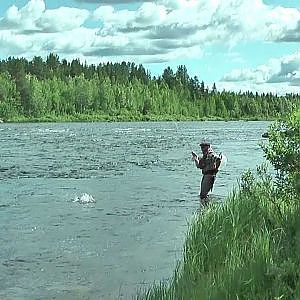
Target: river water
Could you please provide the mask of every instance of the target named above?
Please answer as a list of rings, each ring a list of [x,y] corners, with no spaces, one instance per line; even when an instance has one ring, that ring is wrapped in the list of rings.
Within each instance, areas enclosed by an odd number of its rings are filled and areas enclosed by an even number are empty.
[[[203,139],[211,141],[216,152],[223,152],[228,160],[226,168],[218,174],[213,193],[217,199],[224,199],[232,189],[243,170],[247,168],[255,169],[256,165],[264,161],[263,153],[258,143],[262,141],[261,134],[267,130],[269,122],[238,122],[190,122],[76,123],[0,124],[1,161],[0,172],[0,299],[6,300],[63,299],[130,299],[139,291],[155,281],[167,281],[181,255],[188,224],[199,207],[198,194],[201,175],[191,160],[191,148],[200,154],[198,143]]]

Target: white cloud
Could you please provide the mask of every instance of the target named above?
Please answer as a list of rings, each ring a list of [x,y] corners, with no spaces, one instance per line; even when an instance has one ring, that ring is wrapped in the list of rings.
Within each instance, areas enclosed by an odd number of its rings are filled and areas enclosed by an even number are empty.
[[[279,95],[284,95],[288,93],[300,94],[299,93],[299,86],[292,86],[286,83],[269,83],[257,84],[249,82],[241,82],[237,83],[220,81],[216,83],[217,90],[219,91],[226,90],[224,91],[244,92],[251,91],[254,93],[262,94],[263,93],[270,93]]]
[[[150,50],[153,49],[153,55],[157,56],[160,52],[164,59],[168,59],[168,53],[171,60],[174,52],[178,47],[183,53],[190,53],[188,49],[198,47],[197,52],[202,52],[208,45],[220,43],[231,46],[243,40],[259,40],[278,41],[286,39],[292,36],[300,21],[300,13],[298,9],[279,7],[270,7],[261,0],[170,0],[144,1],[136,10],[120,9],[115,8],[111,5],[101,5],[95,10],[90,12],[84,9],[65,7],[50,10],[46,9],[44,0],[30,0],[24,7],[20,9],[13,5],[7,11],[0,21],[0,29],[11,30],[11,34],[17,36],[21,39],[25,39],[24,34],[29,35],[28,39],[37,42],[34,36],[37,32],[44,33],[48,40],[47,49],[67,49],[68,52],[81,50],[87,54],[101,52],[104,46],[108,53],[110,46],[112,51],[122,56],[124,52],[131,53],[133,60],[143,49],[147,50],[147,55],[151,55]],[[89,17],[98,23],[98,33],[91,31],[87,32],[88,37],[82,35],[83,30],[73,40],[67,37],[63,43],[67,31],[71,31],[84,27]],[[131,50],[116,51],[116,47],[123,47],[130,44]],[[84,48],[78,40],[78,39],[84,39]],[[61,34],[61,39],[56,35],[48,34],[54,33]],[[40,43],[41,47],[45,46]]]
[[[61,8],[50,10],[46,10],[42,15],[36,22],[36,26],[42,30],[40,31],[51,32],[62,32],[78,28],[84,24],[85,20],[87,20],[89,13],[87,10],[74,8],[64,7],[59,7]]]
[[[202,0],[158,0],[154,3],[143,3],[136,11],[124,10],[118,10],[111,6],[101,6],[94,11],[94,16],[102,25],[98,35],[116,37],[123,33],[134,40],[138,39],[151,44],[151,40],[157,40],[161,42],[162,48],[162,55],[168,44],[171,56],[171,49],[180,46],[185,49],[197,45],[201,51],[207,46],[213,44],[224,44],[232,47],[241,41],[251,40],[258,41],[278,41],[286,36],[291,34],[291,30],[296,30],[300,17],[300,13],[297,9],[278,7],[271,7],[263,3],[262,0],[214,0],[210,1]],[[153,54],[156,55],[157,45],[156,41]],[[140,33],[138,36],[131,33]],[[134,48],[134,42],[130,45]]]
[[[279,60],[278,65],[280,62],[280,66],[278,72],[276,72],[270,77],[268,81],[269,83],[288,82],[292,85],[298,85],[300,86],[299,82],[300,64],[300,52],[295,52],[297,53],[283,57]]]
[[[267,34],[267,39],[271,40],[272,41],[276,41],[281,39],[285,39],[286,36],[289,35],[290,31],[297,29],[298,22],[300,21],[300,14],[299,10],[291,8],[286,8],[282,7],[278,6],[280,7],[276,7],[268,12],[267,16],[267,20],[269,23],[269,30]]]
[[[35,23],[41,16],[45,10],[45,4],[43,0],[30,0],[23,8],[19,9],[14,5],[10,7],[7,11],[5,15],[0,21],[0,27],[16,29],[14,28],[21,28],[24,30],[31,30],[36,29]]]
[[[255,69],[235,69],[228,73],[223,76],[222,81],[235,82],[243,81],[252,82],[257,84],[264,83],[268,82],[272,76],[278,72],[278,63],[274,62],[274,65],[270,63],[266,65],[262,65],[258,67]]]
[[[80,27],[89,16],[89,11],[81,9],[66,7],[61,7],[57,9],[46,10],[44,0],[30,0],[23,8],[19,9],[14,5],[8,9],[4,17],[0,19],[0,28],[9,29],[18,33],[33,33],[38,31],[51,32],[62,32]]]
[[[181,60],[199,58],[206,50],[208,46],[215,45],[227,46],[235,56],[236,63],[241,62],[239,55],[233,51],[236,44],[249,41],[267,41],[272,43],[284,41],[300,41],[300,11],[294,8],[267,5],[261,0],[160,0],[152,1],[124,0],[99,1],[93,0],[76,0],[80,2],[92,2],[100,4],[93,12],[83,9],[67,7],[61,7],[54,9],[47,9],[44,0],[30,0],[21,9],[14,5],[9,8],[0,20],[0,55],[20,55],[28,57],[35,55],[47,54],[52,51],[64,57],[80,57],[90,62],[97,62],[110,60],[115,61],[126,60],[140,63],[171,62],[177,59]],[[299,53],[294,56],[271,60],[267,63],[254,69],[245,69],[235,70],[225,75],[222,82],[228,85],[239,82],[245,84],[259,85],[272,84],[276,85],[286,83],[291,87],[299,86],[300,82],[299,69]],[[120,9],[116,4],[135,3],[136,9]],[[87,28],[88,24],[93,24],[94,28]]]
[[[153,3],[149,3],[145,2],[135,11],[125,10],[115,10],[113,6],[101,6],[96,9],[93,14],[94,19],[99,20],[103,22],[103,27],[113,27],[117,29],[123,29],[135,27],[142,27],[155,26],[161,24],[164,20],[166,18],[167,12],[164,6]]]
[[[41,55],[45,50],[50,51],[57,51],[65,52],[78,51],[82,48],[92,43],[96,30],[89,29],[82,26],[91,13],[87,10],[67,7],[62,7],[50,10],[46,9],[44,0],[30,0],[25,6],[20,9],[14,5],[9,8],[4,16],[0,20],[0,55],[22,55],[29,57],[35,50],[37,55]]]
[[[42,50],[49,52],[63,53],[78,53],[82,52],[86,49],[86,45],[89,45],[93,43],[96,30],[94,29],[81,28],[77,28],[69,31],[66,31],[63,35],[59,33],[54,33],[45,35],[43,34],[37,34],[35,38],[36,42],[40,46]]]
[[[7,56],[17,55],[21,53],[24,53],[33,46],[32,40],[27,37],[28,36],[20,35],[16,35],[11,32],[11,31],[7,30],[4,30],[0,31],[0,54]]]
[[[224,75],[221,81],[234,82],[238,82],[245,81],[257,84],[270,83],[275,83],[284,82],[295,85],[299,80],[300,66],[300,52],[296,52],[296,53],[276,59],[271,59],[265,64],[253,69],[236,69]]]
[[[95,20],[99,20],[103,22],[103,27],[111,27],[109,26],[121,27],[126,26],[127,22],[133,19],[134,17],[134,12],[132,11],[126,10],[116,11],[113,6],[105,5],[99,7],[93,12],[93,16]]]
[[[236,91],[240,89],[243,91],[248,90],[263,92],[271,91],[274,93],[284,94],[288,92],[300,93],[300,51],[293,54],[274,59],[271,59],[265,64],[252,69],[237,69],[225,74],[218,84],[219,86]]]
[[[146,24],[147,26],[150,25],[157,25],[161,24],[165,20],[167,16],[167,12],[165,7],[161,5],[158,5],[154,3],[144,3],[137,11],[134,21],[134,25],[141,25]]]
[[[18,9],[15,5],[12,5],[7,11],[4,19],[2,20],[8,22],[6,23],[13,26],[19,24],[21,19],[21,14]]]

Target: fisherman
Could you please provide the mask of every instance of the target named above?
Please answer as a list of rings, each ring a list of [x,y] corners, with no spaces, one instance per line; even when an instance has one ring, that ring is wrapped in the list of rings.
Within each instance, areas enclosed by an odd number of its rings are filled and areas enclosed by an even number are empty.
[[[192,158],[195,162],[196,167],[201,169],[203,176],[201,181],[200,196],[200,201],[202,204],[206,204],[209,191],[212,191],[213,187],[216,177],[217,172],[221,162],[221,158],[213,151],[209,142],[201,142],[200,145],[202,153],[202,157],[199,157],[196,153],[192,151]]]

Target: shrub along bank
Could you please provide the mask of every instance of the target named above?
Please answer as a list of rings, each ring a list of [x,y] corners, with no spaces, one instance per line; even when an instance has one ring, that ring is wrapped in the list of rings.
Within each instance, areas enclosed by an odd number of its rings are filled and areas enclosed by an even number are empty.
[[[196,217],[189,229],[184,247],[183,258],[176,269],[173,276],[168,284],[153,285],[149,290],[140,292],[136,299],[300,299],[300,170],[300,110],[287,120],[275,122],[269,130],[269,143],[263,146],[267,160],[274,166],[276,177],[269,175],[265,166],[258,167],[256,175],[247,170],[242,177],[238,189],[231,194],[223,205],[212,205]]]

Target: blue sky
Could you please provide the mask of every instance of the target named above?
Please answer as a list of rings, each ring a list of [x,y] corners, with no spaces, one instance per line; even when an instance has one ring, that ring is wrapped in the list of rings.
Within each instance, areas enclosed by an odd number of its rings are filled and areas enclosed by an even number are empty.
[[[94,64],[110,61],[115,62],[128,61],[142,64],[154,75],[160,75],[168,65],[176,71],[178,65],[186,64],[190,76],[196,76],[210,87],[214,81],[219,90],[251,90],[259,92],[300,92],[300,0],[158,0],[154,1],[144,0],[21,0],[17,1],[5,0],[0,5],[0,58],[4,59],[10,56],[31,58],[38,55],[44,57],[50,52],[57,53],[60,57],[70,60],[77,58]]]

